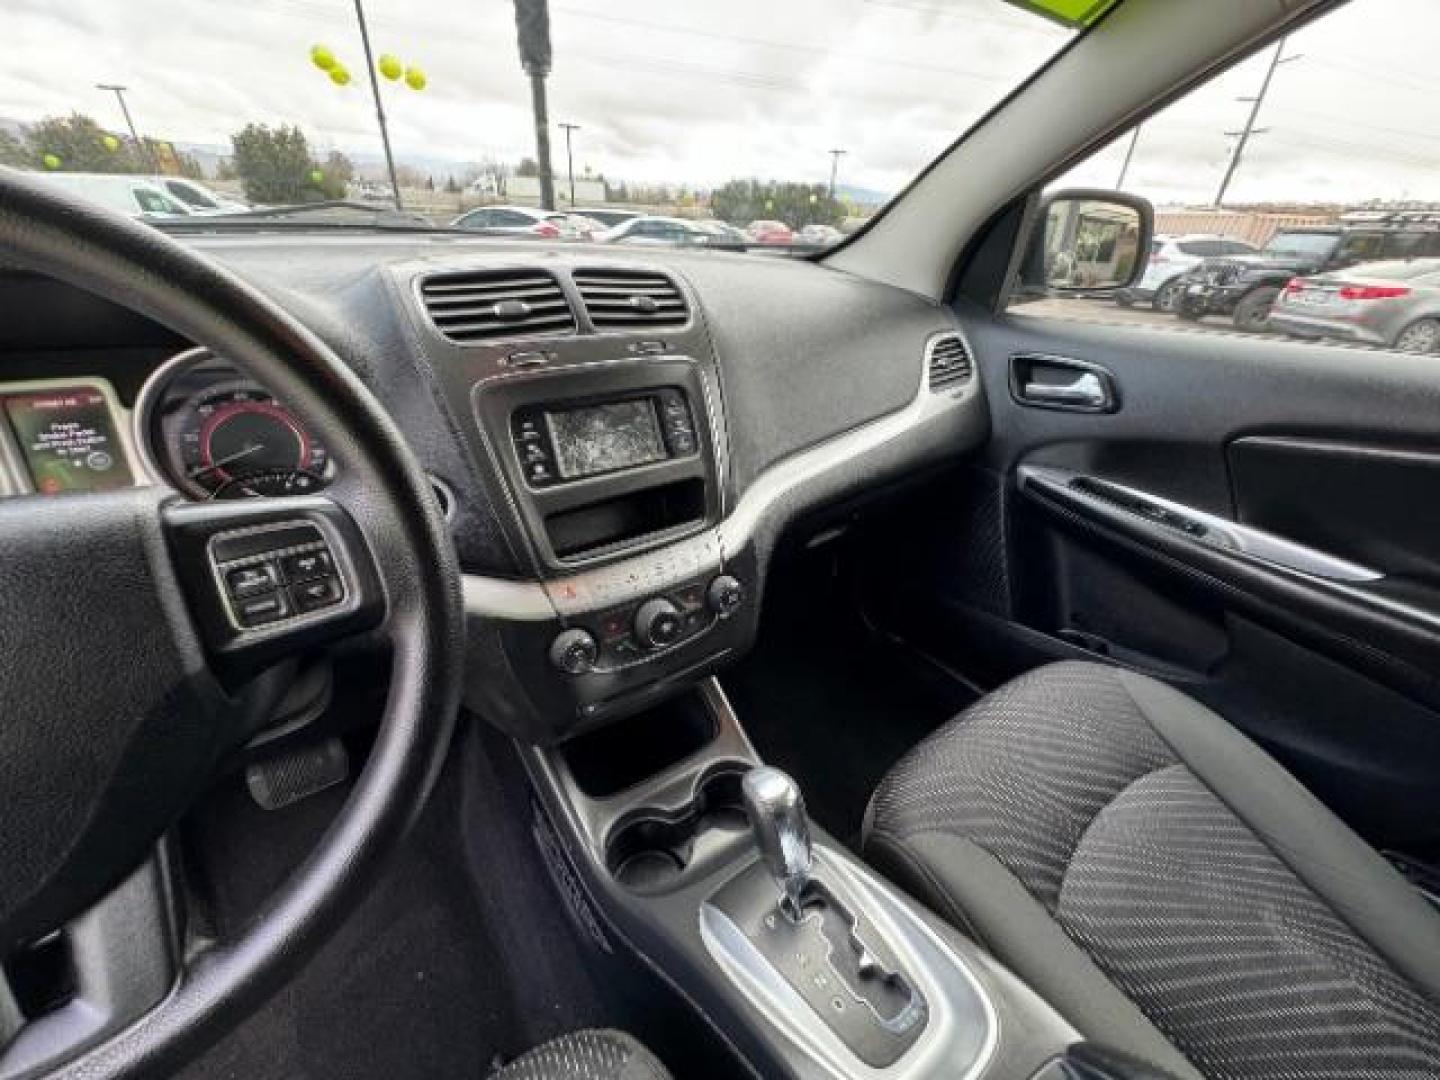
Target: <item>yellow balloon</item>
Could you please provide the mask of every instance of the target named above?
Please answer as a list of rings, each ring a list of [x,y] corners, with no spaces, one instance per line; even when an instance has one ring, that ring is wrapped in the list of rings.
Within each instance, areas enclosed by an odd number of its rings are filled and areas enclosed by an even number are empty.
[[[332,82],[340,86],[348,85],[351,80],[351,76],[347,69],[337,66],[329,70],[329,76]]]
[[[62,163],[61,158],[53,153],[48,153],[42,156],[42,162],[46,169],[53,170],[59,169]]]
[[[328,46],[317,44],[310,49],[310,57],[314,65],[321,70],[330,71],[336,67],[337,60],[332,50]]]
[[[416,67],[409,67],[405,74],[405,82],[412,89],[418,91],[424,90],[428,84],[428,80],[424,72],[420,69]]]
[[[121,145],[120,141],[115,135],[107,134],[102,137],[102,143],[107,150],[111,152],[117,152]]]
[[[378,58],[377,68],[382,76],[391,81],[399,80],[404,72],[404,67],[399,59],[392,54],[383,54]]]

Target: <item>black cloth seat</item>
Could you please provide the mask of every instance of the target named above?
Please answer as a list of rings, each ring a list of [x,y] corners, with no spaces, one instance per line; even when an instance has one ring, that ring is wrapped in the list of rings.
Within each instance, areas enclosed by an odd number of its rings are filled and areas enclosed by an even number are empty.
[[[569,1033],[536,1047],[490,1075],[489,1080],[671,1080],[671,1073],[639,1042],[624,1032],[604,1029],[591,1029]]]
[[[867,809],[863,843],[870,862],[979,941],[1051,1001],[1083,1035],[1146,1058],[1183,1076],[1228,1080],[1440,1078],[1440,912],[1262,750],[1200,703],[1150,678],[1096,664],[1064,663],[1037,669],[989,695],[917,746],[884,778]]]

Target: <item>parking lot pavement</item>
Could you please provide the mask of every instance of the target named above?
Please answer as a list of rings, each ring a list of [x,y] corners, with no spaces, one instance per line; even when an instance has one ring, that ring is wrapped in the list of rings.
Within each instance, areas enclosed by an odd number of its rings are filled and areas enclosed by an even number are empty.
[[[1252,336],[1269,336],[1237,330],[1228,318],[1214,317],[1198,321],[1181,321],[1172,313],[1155,311],[1147,305],[1121,307],[1112,300],[1092,299],[1067,299],[1051,298],[1021,305],[1013,309],[1018,313],[1072,320],[1127,325],[1147,326],[1176,330],[1219,332]]]

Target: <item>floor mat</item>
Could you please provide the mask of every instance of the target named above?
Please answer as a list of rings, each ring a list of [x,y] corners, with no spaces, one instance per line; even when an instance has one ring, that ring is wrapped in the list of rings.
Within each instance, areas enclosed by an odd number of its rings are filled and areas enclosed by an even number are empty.
[[[881,777],[911,746],[974,700],[977,692],[910,648],[866,623],[840,558],[814,555],[777,565],[768,584],[758,641],[751,654],[720,678],[748,735],[765,761],[790,773],[802,787],[811,816],[835,837],[854,846],[868,798]]]

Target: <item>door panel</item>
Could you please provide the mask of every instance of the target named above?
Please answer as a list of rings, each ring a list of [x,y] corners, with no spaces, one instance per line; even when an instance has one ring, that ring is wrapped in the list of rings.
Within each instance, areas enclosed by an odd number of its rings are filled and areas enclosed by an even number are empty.
[[[909,608],[929,647],[944,659],[1000,678],[1046,658],[1088,654],[1155,674],[1212,705],[1269,749],[1375,844],[1434,860],[1440,852],[1440,368],[1436,359],[1253,338],[992,315],[960,311],[991,403],[993,437],[984,460],[931,497],[945,503],[957,537],[1001,551],[1006,587],[977,590],[966,560],[942,544],[911,562]],[[1119,408],[1109,415],[1030,407],[1012,394],[1011,356],[1062,356],[1104,368],[1113,378]]]

